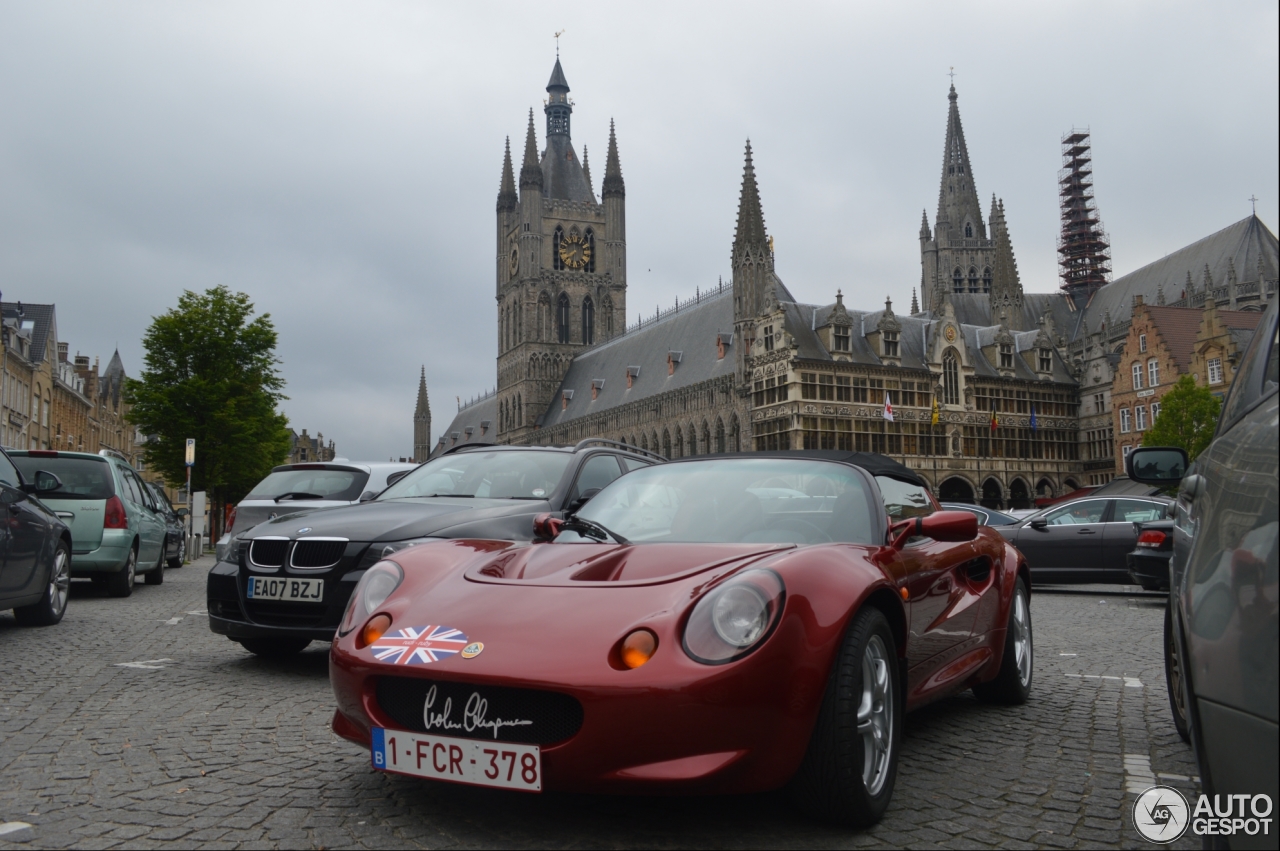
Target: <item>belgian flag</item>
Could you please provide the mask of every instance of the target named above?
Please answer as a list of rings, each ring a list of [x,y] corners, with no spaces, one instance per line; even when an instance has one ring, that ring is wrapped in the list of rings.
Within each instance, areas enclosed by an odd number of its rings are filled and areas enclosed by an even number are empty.
[[[999,424],[999,419],[994,405],[991,411],[990,425],[990,429],[994,431],[998,428]]]

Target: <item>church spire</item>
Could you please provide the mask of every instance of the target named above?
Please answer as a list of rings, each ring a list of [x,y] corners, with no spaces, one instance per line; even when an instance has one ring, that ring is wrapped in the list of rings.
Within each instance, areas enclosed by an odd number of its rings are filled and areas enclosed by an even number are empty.
[[[559,58],[557,57],[550,80],[546,88],[548,95],[544,109],[547,120],[547,136],[563,135],[567,137],[570,135],[570,118],[574,107],[568,97],[570,89],[562,69]]]
[[[423,365],[420,378],[417,401],[414,416],[414,461],[420,463],[425,462],[429,457],[431,450],[430,437],[431,419],[425,374],[425,365]]]
[[[500,187],[497,202],[497,212],[510,212],[515,210],[517,203],[517,197],[510,148],[510,139],[508,135],[506,142]]]
[[[584,143],[583,156],[583,171],[588,187],[594,197],[594,189],[590,174],[588,150],[587,146]]]
[[[609,139],[606,162],[606,170],[604,180],[602,184],[602,198],[614,196],[625,197],[625,186],[620,166],[614,123],[611,118]]]
[[[942,240],[945,223],[953,238],[971,238],[986,239],[986,231],[983,221],[958,108],[958,96],[952,83],[949,94],[949,108],[940,188],[938,214],[935,222],[938,238]]]
[[[425,365],[423,365],[421,370],[416,407],[415,408],[415,415],[419,415],[429,412],[429,403],[427,386],[425,378]]]
[[[744,245],[767,248],[767,237],[765,229],[760,196],[753,165],[752,151],[749,139],[746,144],[744,171],[735,237],[735,246]]]
[[[912,298],[910,311],[911,315],[915,315],[920,312],[916,289],[913,286],[912,294]]]
[[[543,187],[543,175],[538,156],[536,136],[533,118],[533,111],[531,107],[529,117],[524,155],[520,176],[520,189],[536,187],[540,191]]]
[[[751,322],[758,315],[768,302],[773,290],[773,255],[765,228],[761,201],[753,163],[749,139],[746,144],[744,169],[736,231],[732,251],[735,322]]]

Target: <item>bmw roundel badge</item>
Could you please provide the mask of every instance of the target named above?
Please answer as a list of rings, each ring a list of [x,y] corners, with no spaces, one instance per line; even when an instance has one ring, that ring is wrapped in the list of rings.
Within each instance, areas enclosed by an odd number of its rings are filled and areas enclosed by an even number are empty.
[[[297,530],[296,534],[301,535],[312,531],[312,527],[304,527]]]

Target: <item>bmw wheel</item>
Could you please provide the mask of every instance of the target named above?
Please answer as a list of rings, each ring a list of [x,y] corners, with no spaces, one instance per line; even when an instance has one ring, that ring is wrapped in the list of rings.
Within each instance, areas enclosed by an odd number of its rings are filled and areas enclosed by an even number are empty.
[[[881,611],[869,607],[858,614],[847,632],[828,682],[826,692],[806,755],[792,784],[792,794],[800,807],[825,820],[858,827],[867,827],[881,820],[891,798],[895,781],[903,717],[898,655],[892,629]]]
[[[63,541],[59,541],[56,547],[50,571],[49,583],[41,600],[34,604],[15,609],[14,614],[19,624],[30,626],[44,626],[57,624],[62,619],[68,603],[70,582],[70,553],[68,545]]]
[[[130,550],[123,568],[110,576],[106,583],[108,596],[125,598],[131,595],[136,578],[137,548],[133,546]]]

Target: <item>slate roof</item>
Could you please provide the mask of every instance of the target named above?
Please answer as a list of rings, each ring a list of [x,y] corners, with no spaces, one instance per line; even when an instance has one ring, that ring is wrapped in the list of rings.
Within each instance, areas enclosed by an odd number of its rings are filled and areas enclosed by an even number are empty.
[[[547,145],[541,161],[544,183],[543,193],[545,198],[595,203],[595,199],[569,137],[560,133],[547,137]]]
[[[53,304],[36,304],[17,302],[3,302],[0,308],[8,315],[15,316],[20,307],[23,312],[19,322],[33,322],[31,344],[31,363],[36,364],[42,363],[48,355],[49,340],[56,337],[56,310]]]
[[[433,458],[456,445],[467,443],[486,445],[494,443],[498,426],[498,396],[494,394],[461,408],[447,427],[439,436],[446,438],[444,449],[440,448],[438,441],[433,446],[429,456]],[[484,434],[481,433],[481,421],[488,421],[489,425]],[[457,444],[453,443],[450,438],[454,432],[458,434]],[[469,437],[465,431],[468,427],[472,428],[472,433]]]

